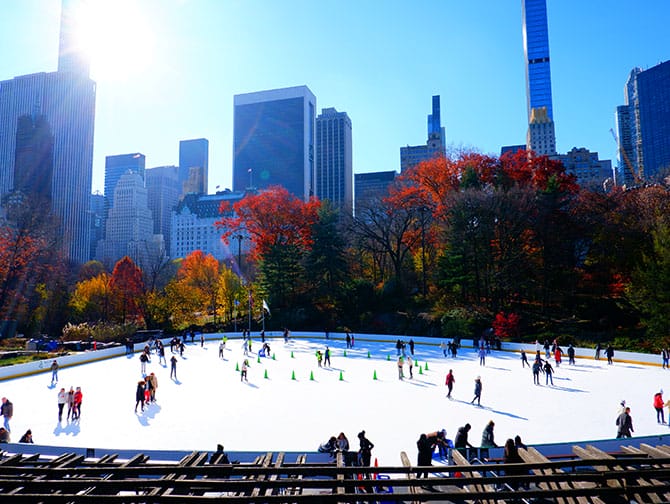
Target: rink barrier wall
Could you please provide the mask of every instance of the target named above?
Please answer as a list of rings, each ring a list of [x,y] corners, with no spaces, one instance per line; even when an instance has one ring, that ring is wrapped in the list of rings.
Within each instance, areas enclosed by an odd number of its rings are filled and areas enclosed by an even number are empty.
[[[56,357],[59,366],[59,372],[68,367],[126,355],[126,350],[124,344],[100,350],[93,350]],[[50,367],[54,358],[50,358],[32,362],[0,367],[0,381],[43,373],[51,373]],[[638,365],[661,366],[661,355],[619,351],[615,349],[614,362]],[[408,343],[410,336],[374,334],[354,334],[356,342],[389,343],[388,353],[392,355],[396,353],[395,344],[398,338]],[[290,339],[323,339],[325,345],[329,342],[345,344],[345,333],[331,333],[317,332],[290,332]],[[503,341],[501,350],[492,350],[492,352],[505,352],[516,353],[519,359],[521,349],[525,350],[529,361],[532,361],[536,351],[534,343],[515,343]],[[415,344],[415,351],[420,352],[420,346],[430,346],[438,349],[442,341],[449,341],[445,338],[438,338],[419,336],[411,336]],[[229,340],[242,340],[242,333],[205,333],[205,341],[219,341],[226,335]],[[595,350],[590,348],[575,347],[575,359],[594,360]],[[459,353],[477,351],[472,339],[462,339]],[[265,339],[283,340],[283,331],[265,331]],[[140,352],[144,347],[146,342],[134,344],[134,352]],[[564,366],[568,362],[567,347],[562,345]],[[259,341],[260,331],[251,332],[252,340]],[[171,337],[161,339],[165,346],[169,346]],[[338,347],[333,347],[333,357],[337,357]],[[606,360],[604,347],[601,352],[601,360]],[[193,344],[199,344],[199,333]],[[544,350],[541,348],[541,354],[544,359]]]

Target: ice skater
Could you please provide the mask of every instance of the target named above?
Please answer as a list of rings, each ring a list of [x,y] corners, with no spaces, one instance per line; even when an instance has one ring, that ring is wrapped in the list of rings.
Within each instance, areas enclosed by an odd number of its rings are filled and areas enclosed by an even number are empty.
[[[67,394],[67,400],[68,410],[66,419],[69,421],[71,418],[74,419],[74,394],[75,392],[73,387],[71,387]]]
[[[59,366],[56,360],[53,360],[51,367],[52,375],[51,379],[51,383],[52,385],[58,382],[58,372]]]
[[[487,353],[484,346],[480,346],[479,351],[479,362],[480,366],[485,366],[485,361],[486,353]]]
[[[446,376],[446,378],[445,383],[448,388],[448,391],[447,398],[451,398],[452,389],[455,382],[455,377],[454,377],[452,369],[451,368]]]
[[[74,402],[73,419],[79,420],[81,415],[81,408],[83,400],[83,394],[80,386],[76,388],[74,395]]]
[[[665,423],[664,414],[664,403],[662,395],[664,391],[661,389],[660,391],[654,394],[653,405],[656,411],[657,415],[657,422],[663,424]]]
[[[137,382],[136,391],[136,402],[134,410],[136,414],[138,405],[140,405],[142,413],[144,411],[145,399],[145,393],[146,383],[143,379]]]
[[[550,361],[545,361],[544,367],[544,371],[546,380],[546,385],[548,385],[550,381],[552,386],[553,386],[553,368],[549,362]]]
[[[331,365],[331,361],[330,357],[331,353],[329,348],[327,345],[324,354],[324,366],[326,366],[330,367]]]
[[[11,431],[9,423],[13,415],[13,405],[11,401],[4,396],[2,399],[2,404],[0,407],[0,413],[4,420],[4,427],[8,432],[12,432]]]
[[[625,407],[624,411],[617,417],[616,422],[617,427],[618,425],[617,434],[617,438],[631,437],[631,433],[634,432],[632,423],[632,419],[630,415],[630,407]]]
[[[522,368],[525,368],[525,365],[527,365],[530,367],[531,367],[528,361],[525,351],[522,348],[521,352],[521,356]]]
[[[411,356],[407,356],[407,361],[409,373],[409,378],[412,379],[413,379],[413,361]]]
[[[397,362],[398,371],[399,379],[402,380],[403,380],[404,376],[403,368],[404,364],[404,361],[402,356],[399,356]]]
[[[177,360],[176,356],[173,355],[171,358],[171,367],[170,378],[176,380],[177,380]]]
[[[532,367],[533,380],[533,384],[540,385],[539,374],[540,376],[541,368],[542,368],[541,359],[536,359]]]
[[[474,397],[470,404],[474,404],[475,400],[477,401],[477,406],[480,406],[480,401],[481,397],[482,387],[481,377],[479,375],[475,380],[475,382]]]
[[[61,422],[62,420],[62,416],[64,407],[67,401],[67,393],[65,390],[65,388],[61,388],[57,396],[58,414],[58,421]]]
[[[241,370],[241,381],[248,382],[247,374],[249,363],[248,359],[244,359]]]

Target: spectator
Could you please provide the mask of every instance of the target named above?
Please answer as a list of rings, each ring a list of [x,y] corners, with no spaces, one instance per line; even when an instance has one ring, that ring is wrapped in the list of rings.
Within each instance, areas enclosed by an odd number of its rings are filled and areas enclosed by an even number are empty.
[[[0,443],[9,443],[10,441],[10,433],[4,427],[0,427]]]
[[[33,443],[32,432],[29,428],[20,439],[18,443]]]
[[[374,444],[369,441],[365,436],[365,431],[363,430],[358,434],[358,438],[360,443],[359,456],[359,461],[360,465],[365,466],[370,466],[371,456],[371,451],[374,447]]]
[[[425,466],[432,466],[432,456],[434,449],[434,445],[430,439],[427,434],[421,434],[419,439],[417,442],[418,455],[417,458],[417,465],[422,467]],[[423,475],[426,479],[429,475],[428,470],[424,472],[420,472],[416,475],[419,479]]]
[[[468,434],[471,429],[471,424],[467,423],[458,429],[455,439],[454,443],[455,449],[465,456],[467,448],[471,448],[474,446],[469,443],[468,438]]]
[[[482,434],[481,445],[482,448],[487,448],[498,447],[494,441],[494,421],[490,420],[484,429]]]
[[[215,463],[218,464],[231,464],[227,455],[224,451],[223,445],[217,443],[217,448],[215,452],[211,456],[209,462],[211,464]]]
[[[321,444],[318,449],[318,452],[323,453],[328,453],[334,455],[337,448],[337,439],[335,436],[331,436],[328,441]]]

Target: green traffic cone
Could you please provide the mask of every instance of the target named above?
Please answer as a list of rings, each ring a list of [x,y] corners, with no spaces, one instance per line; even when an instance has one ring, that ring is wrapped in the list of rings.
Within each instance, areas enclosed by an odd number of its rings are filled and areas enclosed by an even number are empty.
[[[268,374],[267,369],[265,369],[264,374],[264,379],[268,379]]]
[[[422,375],[423,375],[423,370],[421,366],[419,364],[419,374]]]
[[[392,360],[390,358],[390,356],[391,355],[387,354],[387,361],[388,361]]]
[[[425,366],[425,370],[428,371],[428,364],[426,361]]]
[[[344,357],[347,357],[347,353],[345,349],[344,352]]]
[[[367,357],[368,358],[372,357],[370,355],[370,353],[368,350]]]
[[[343,376],[343,372],[341,371],[340,370],[339,381],[344,381]]]
[[[376,370],[374,370],[373,375],[373,380],[377,380],[377,375]]]
[[[272,360],[276,360],[276,357],[274,353],[272,355]]]
[[[236,363],[236,371],[239,372],[239,363]]]
[[[294,355],[292,350],[291,353],[291,358],[294,358]]]
[[[259,363],[261,363],[260,356],[258,356],[257,359],[257,363],[261,364]]]
[[[310,381],[314,381],[313,371],[310,371]]]
[[[295,371],[292,371],[292,375],[291,379],[294,380],[296,380],[295,375]]]

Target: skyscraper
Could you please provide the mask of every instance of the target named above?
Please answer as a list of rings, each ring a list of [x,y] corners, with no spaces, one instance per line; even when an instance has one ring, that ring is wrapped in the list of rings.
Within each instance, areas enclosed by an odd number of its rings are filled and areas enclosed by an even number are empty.
[[[316,151],[317,155],[315,184],[317,197],[322,200],[329,200],[335,207],[352,211],[353,199],[352,137],[352,128],[351,121],[346,112],[339,112],[334,108],[325,108],[316,119]]]
[[[208,190],[208,172],[209,140],[202,138],[198,139],[182,140],[179,145],[179,183],[181,194],[184,195],[189,193],[202,194],[207,194]]]
[[[140,176],[143,182],[145,181],[145,167],[146,159],[144,155],[140,153],[130,153],[128,154],[106,156],[105,161],[105,179],[104,184],[105,206],[105,219],[109,211],[114,205],[114,197],[116,186],[122,175],[129,172],[136,173]]]
[[[25,115],[18,118],[17,123],[14,174],[14,190],[35,198],[42,204],[51,205],[52,197],[53,159],[54,139],[48,122],[45,116],[37,116]]]
[[[314,194],[315,146],[315,120],[316,98],[306,85],[237,95],[234,98],[233,179],[233,191],[242,191],[252,187],[262,189],[275,185],[281,185],[296,197],[306,200]]]
[[[165,249],[169,254],[171,243],[171,214],[178,202],[181,194],[181,190],[178,180],[178,167],[174,166],[162,166],[149,169],[145,171],[148,202],[148,206],[152,213],[153,218],[154,234],[163,234],[165,245]]]
[[[546,107],[548,119],[553,120],[553,114],[550,65],[546,0],[522,0],[522,20],[524,51],[526,64],[527,108],[528,119],[530,123],[532,109]]]
[[[98,243],[96,258],[103,262],[110,270],[118,260],[127,255],[139,266],[144,269],[149,266],[161,256],[164,246],[162,235],[154,235],[152,214],[148,207],[147,191],[144,180],[138,173],[126,172],[119,178],[114,191],[113,206],[110,208],[106,223],[105,238]]]
[[[52,210],[59,221],[65,256],[75,262],[83,263],[89,259],[90,237],[89,206],[91,191],[96,84],[88,77],[88,64],[83,56],[73,52],[71,25],[68,21],[72,2],[65,1],[63,5],[61,25],[61,40],[57,72],[24,75],[0,82],[0,198],[15,188],[14,179],[19,118],[26,115],[43,117],[49,125],[53,139],[53,175],[51,179]]]
[[[635,68],[630,73],[624,89],[625,105],[617,108],[617,123],[620,146],[620,158],[616,178],[624,183],[667,175],[670,170],[670,61],[666,61],[646,70]]]
[[[428,138],[425,145],[400,147],[401,168],[401,172],[422,162],[438,156],[446,156],[446,136],[445,129],[441,124],[440,101],[440,96],[436,95],[432,97],[432,113],[427,116],[427,134]]]

